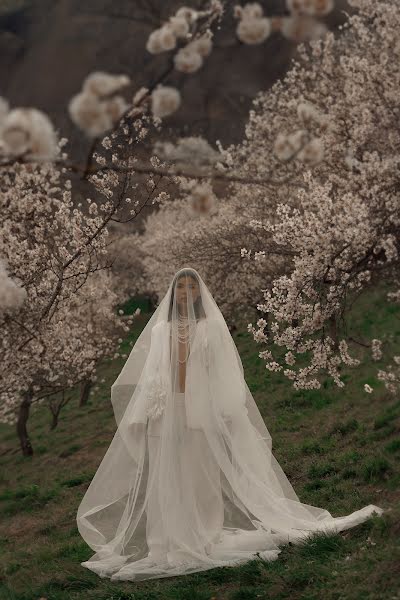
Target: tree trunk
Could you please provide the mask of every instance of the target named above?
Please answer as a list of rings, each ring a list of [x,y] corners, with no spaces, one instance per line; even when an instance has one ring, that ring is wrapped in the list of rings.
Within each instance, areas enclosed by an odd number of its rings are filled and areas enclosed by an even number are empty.
[[[81,407],[87,404],[92,384],[91,380],[87,380],[82,383],[81,388],[81,392],[79,406]]]
[[[23,456],[33,456],[33,449],[30,440],[27,428],[27,424],[29,416],[31,403],[32,399],[32,395],[31,391],[29,391],[24,393],[23,399],[19,409],[17,424],[16,428],[20,443]]]
[[[50,430],[53,430],[57,427],[58,423],[59,412],[52,412],[52,421],[50,426]]]

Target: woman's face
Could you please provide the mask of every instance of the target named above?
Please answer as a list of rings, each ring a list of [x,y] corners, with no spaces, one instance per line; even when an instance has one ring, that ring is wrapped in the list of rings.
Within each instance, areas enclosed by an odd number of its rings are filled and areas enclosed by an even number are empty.
[[[190,276],[183,276],[178,279],[175,287],[175,291],[176,301],[178,305],[185,306],[187,305],[187,299],[191,297],[193,302],[194,303],[200,295],[200,291],[199,284],[197,280]]]

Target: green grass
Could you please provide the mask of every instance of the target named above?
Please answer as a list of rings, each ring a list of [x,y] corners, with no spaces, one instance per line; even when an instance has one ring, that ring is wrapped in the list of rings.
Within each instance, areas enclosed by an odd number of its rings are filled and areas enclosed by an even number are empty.
[[[79,565],[93,554],[79,535],[75,520],[77,507],[114,434],[115,424],[110,399],[110,388],[125,360],[104,361],[98,377],[106,380],[83,408],[78,408],[78,392],[61,414],[59,428],[49,431],[50,416],[43,406],[32,414],[29,425],[35,455],[28,459],[21,457],[12,427],[0,426],[0,600],[157,600],[273,600],[375,600],[399,598],[400,530],[400,400],[387,393],[374,374],[383,364],[366,360],[359,369],[345,372],[346,387],[339,389],[329,381],[319,390],[295,391],[280,373],[269,373],[258,355],[259,350],[244,327],[234,337],[243,362],[246,379],[272,436],[274,454],[290,480],[301,501],[327,509],[335,516],[345,515],[370,503],[392,509],[342,534],[319,534],[300,545],[285,545],[277,561],[269,563],[258,559],[236,568],[216,569],[183,577],[139,582],[112,582],[100,578]],[[385,344],[400,351],[399,307],[387,306],[377,293],[365,299],[352,319],[353,336],[361,340],[368,336],[384,338]],[[150,316],[143,313],[136,321],[134,330],[121,346],[126,353]],[[371,395],[363,391],[365,381],[375,389]]]

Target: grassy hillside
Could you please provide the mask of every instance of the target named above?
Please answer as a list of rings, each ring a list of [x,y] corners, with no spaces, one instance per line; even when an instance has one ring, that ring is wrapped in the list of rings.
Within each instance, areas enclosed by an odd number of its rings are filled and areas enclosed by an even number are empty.
[[[371,503],[393,510],[341,535],[320,535],[301,546],[286,546],[277,561],[270,563],[255,560],[239,568],[224,568],[184,577],[137,583],[119,583],[101,579],[79,565],[93,554],[79,535],[75,523],[76,510],[82,496],[113,436],[115,426],[108,392],[124,361],[118,360],[102,364],[101,375],[106,381],[85,408],[78,408],[76,396],[64,410],[57,430],[49,431],[50,414],[43,408],[32,415],[30,426],[35,455],[27,459],[20,455],[13,428],[0,426],[0,556],[0,600],[73,600],[78,599],[95,600],[209,600],[301,599],[308,600],[399,599],[400,569],[400,400],[388,394],[373,375],[380,363],[367,363],[360,369],[347,372],[344,390],[328,384],[320,391],[294,391],[280,375],[267,372],[258,356],[258,349],[245,329],[234,336],[244,364],[246,379],[273,437],[274,453],[302,501],[326,508],[338,517]],[[383,304],[380,295],[370,295],[351,320],[353,331],[359,340],[369,335],[387,338],[389,347],[400,349],[400,307]],[[129,338],[134,339],[149,317],[142,315]],[[364,382],[375,388],[371,395],[363,391]]]

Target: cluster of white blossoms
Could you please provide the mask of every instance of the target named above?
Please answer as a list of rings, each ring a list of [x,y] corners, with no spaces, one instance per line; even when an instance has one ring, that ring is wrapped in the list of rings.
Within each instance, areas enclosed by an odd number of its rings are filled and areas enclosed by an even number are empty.
[[[319,163],[323,160],[324,152],[324,147],[323,140],[319,137],[312,137],[311,132],[313,124],[317,126],[324,132],[329,126],[329,121],[326,115],[320,113],[312,104],[302,102],[297,105],[297,113],[299,118],[308,129],[301,129],[289,134],[279,133],[275,141],[274,148],[274,152],[278,159],[284,162],[296,159],[303,163],[310,165],[315,165]]]
[[[207,11],[198,11],[184,6],[178,9],[176,13],[162,26],[151,33],[147,41],[146,48],[151,54],[157,54],[174,50],[181,39],[185,44],[179,48],[173,58],[174,66],[177,71],[188,74],[194,73],[202,67],[204,58],[208,56],[212,49],[212,33],[209,28],[204,32],[196,34],[195,27],[198,21],[205,17],[217,18],[222,12],[220,1],[214,0]],[[181,97],[179,92],[175,87],[164,85],[158,85],[151,94],[151,107],[154,117],[163,118],[172,114],[178,109],[181,103]]]
[[[203,64],[203,59],[211,53],[212,47],[212,34],[209,30],[208,32],[190,42],[176,53],[174,57],[174,65],[176,70],[187,74],[192,73],[200,69]]]
[[[41,398],[66,389],[93,375],[98,361],[113,354],[120,330],[129,331],[129,327],[116,315],[115,306],[120,300],[112,277],[107,271],[108,222],[115,211],[111,202],[97,200],[97,211],[90,210],[94,202],[87,198],[88,210],[81,210],[81,204],[73,201],[71,181],[65,179],[60,169],[50,163],[36,165],[17,163],[2,166],[2,192],[0,196],[1,219],[0,224],[0,295],[2,334],[0,349],[0,359],[2,366],[2,380],[0,388],[0,422],[14,423],[23,400],[28,398],[29,404],[40,403]]]
[[[386,389],[391,393],[396,394],[400,387],[400,356],[396,355],[397,356],[393,356],[393,363],[395,364],[388,365],[387,370],[378,370],[378,379],[384,383]]]
[[[179,107],[181,103],[181,95],[179,90],[171,86],[166,86],[159,84],[151,94],[151,107],[154,117],[161,119],[175,112]]]
[[[185,40],[189,42],[177,51],[174,57],[174,65],[177,70],[186,73],[192,73],[198,70],[203,64],[203,58],[210,54],[212,47],[212,35],[210,31],[190,41],[192,35],[191,28],[203,13],[199,12],[187,7],[181,7],[169,20],[169,21],[151,33],[146,44],[146,48],[150,53],[155,54],[170,51],[175,49],[179,40]]]
[[[334,0],[286,0],[286,5],[289,12],[296,14],[321,17],[326,15],[332,11],[334,7]]]
[[[154,148],[155,154],[165,161],[172,161],[177,165],[193,165],[197,167],[207,165],[212,165],[221,159],[221,154],[217,151],[203,138],[199,136],[191,136],[178,139],[176,143],[168,142],[157,142]]]
[[[382,349],[382,340],[376,339],[372,339],[371,344],[372,357],[374,361],[378,361],[382,359],[383,354]]]
[[[34,108],[18,108],[10,109],[8,102],[3,98],[0,97],[0,156],[14,158],[23,157],[30,160],[53,160],[57,155],[58,151],[57,136],[52,123],[46,114]]]
[[[151,33],[147,41],[146,48],[151,54],[156,54],[172,50],[175,48],[179,39],[187,39],[190,32],[190,28],[196,21],[198,17],[198,12],[193,9],[186,7],[182,7],[163,25]]]
[[[276,27],[285,38],[295,43],[300,43],[308,41],[316,40],[324,36],[328,31],[327,26],[321,21],[313,17],[305,15],[296,15],[296,14],[289,17],[284,17],[278,21]]]
[[[242,7],[238,5],[234,7],[234,15],[239,21],[236,31],[237,36],[243,43],[252,45],[255,44],[259,44],[265,41],[272,31],[271,20],[265,17],[264,15],[262,6],[258,3],[249,3]]]
[[[334,0],[287,0],[287,6],[290,16],[265,18],[262,6],[258,3],[249,3],[242,6],[235,6],[234,15],[239,21],[236,31],[238,39],[244,43],[252,45],[262,43],[269,37],[272,32],[279,32],[286,38],[297,43],[317,39],[325,34],[328,30],[325,24],[318,19],[330,13],[334,6]]]
[[[87,136],[92,138],[99,137],[107,131],[112,129],[129,107],[124,98],[117,93],[131,82],[127,75],[115,75],[99,71],[91,73],[84,81],[81,92],[74,96],[69,103],[69,113],[72,120],[77,126],[85,132]]]
[[[333,1],[326,0],[304,0],[299,6],[294,2],[288,4],[288,9],[292,13],[290,17],[265,17],[262,6],[256,2],[234,7],[234,17],[239,20],[236,30],[237,37],[245,44],[254,45],[263,43],[273,31],[279,31],[287,38],[297,42],[319,38],[327,32],[326,26],[315,18],[327,14],[333,7]],[[147,41],[146,48],[153,55],[177,49],[173,59],[175,69],[186,74],[194,73],[202,67],[204,59],[212,52],[212,33],[210,28],[196,35],[194,28],[203,17],[220,18],[223,12],[221,3],[217,0],[212,1],[209,10],[200,12],[183,6],[162,26],[151,33]],[[153,115],[157,118],[164,118],[175,112],[181,104],[181,95],[174,87],[160,84],[151,94],[151,104]],[[321,151],[321,144],[314,141],[302,155],[305,163],[317,162]],[[185,43],[180,49],[177,43],[181,40]]]
[[[212,46],[211,37],[211,31],[205,34],[189,43],[178,51],[174,57],[174,64],[176,69],[187,74],[197,71],[203,65],[203,58],[207,56],[211,51]],[[151,95],[151,104],[152,114],[157,118],[163,118],[172,114],[178,109],[181,103],[181,94],[175,87],[159,84],[153,91]]]
[[[322,140],[316,138],[309,140],[308,132],[304,130],[299,130],[289,135],[278,134],[274,147],[275,154],[283,162],[294,159],[294,158],[306,164],[314,165],[322,161],[324,152],[324,148]]]
[[[0,314],[10,310],[17,310],[22,305],[26,298],[26,290],[14,279],[10,277],[7,271],[6,266],[3,260],[0,260]]]

